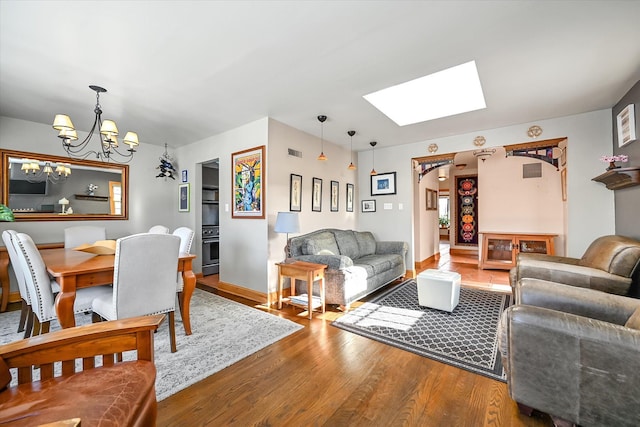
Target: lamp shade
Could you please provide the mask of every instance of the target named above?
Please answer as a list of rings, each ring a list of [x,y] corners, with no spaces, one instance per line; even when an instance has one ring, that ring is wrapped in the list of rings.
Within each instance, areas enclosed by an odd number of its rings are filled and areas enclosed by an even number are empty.
[[[299,223],[299,218],[297,212],[278,212],[276,223],[274,231],[278,233],[298,233],[300,228]]]

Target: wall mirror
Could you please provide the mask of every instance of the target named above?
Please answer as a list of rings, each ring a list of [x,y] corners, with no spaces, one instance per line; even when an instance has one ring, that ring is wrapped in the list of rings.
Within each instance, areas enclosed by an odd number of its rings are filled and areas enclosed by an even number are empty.
[[[0,150],[2,165],[2,181],[0,197],[1,203],[7,206],[13,211],[16,221],[113,220],[128,220],[128,165],[115,164],[18,151]]]

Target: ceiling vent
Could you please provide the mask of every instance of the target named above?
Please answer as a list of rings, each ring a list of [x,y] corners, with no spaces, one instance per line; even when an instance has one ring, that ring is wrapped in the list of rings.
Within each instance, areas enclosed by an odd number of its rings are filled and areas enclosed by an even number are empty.
[[[300,151],[289,148],[288,149],[288,155],[300,158],[302,158],[302,152]]]
[[[531,164],[523,164],[523,179],[532,178],[538,178],[542,177],[542,163],[533,163]]]

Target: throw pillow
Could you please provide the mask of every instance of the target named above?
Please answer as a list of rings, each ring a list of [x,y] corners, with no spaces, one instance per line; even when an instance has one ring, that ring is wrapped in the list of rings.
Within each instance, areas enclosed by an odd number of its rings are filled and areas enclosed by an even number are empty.
[[[638,307],[627,321],[624,326],[628,328],[640,330],[640,307]]]
[[[344,255],[352,259],[352,260],[360,258],[360,253],[357,240],[352,230],[335,230],[335,239],[337,243],[341,255]]]
[[[312,238],[307,239],[303,247],[304,253],[307,255],[340,255],[338,247],[335,240],[332,235],[330,236],[319,236]]]

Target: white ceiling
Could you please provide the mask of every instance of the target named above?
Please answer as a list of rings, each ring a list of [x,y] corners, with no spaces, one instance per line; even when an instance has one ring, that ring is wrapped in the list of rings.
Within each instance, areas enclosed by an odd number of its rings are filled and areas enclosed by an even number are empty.
[[[115,119],[122,134],[128,130],[137,131],[141,142],[178,147],[267,116],[319,137],[318,114],[329,116],[324,126],[324,139],[349,147],[348,130],[355,129],[354,150],[368,149],[370,140],[377,140],[380,148],[613,107],[640,77],[640,1],[174,1],[0,1],[0,115],[49,124],[56,113],[68,113],[79,130],[88,131],[92,123],[95,94],[88,87],[91,83],[108,89],[101,97],[104,118]],[[476,61],[488,108],[400,128],[363,99],[362,95],[472,60]]]

